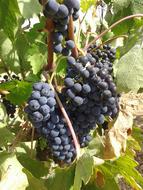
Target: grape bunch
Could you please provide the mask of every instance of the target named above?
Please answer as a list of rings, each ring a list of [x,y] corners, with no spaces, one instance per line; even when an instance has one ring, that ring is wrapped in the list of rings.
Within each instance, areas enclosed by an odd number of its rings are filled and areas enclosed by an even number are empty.
[[[105,117],[110,116],[111,118],[115,118],[117,116],[119,108],[118,107],[118,95],[116,91],[116,86],[113,80],[111,69],[112,67],[111,59],[105,56],[99,56],[98,60],[94,58],[90,52],[88,51],[87,55],[79,57],[77,60],[70,56],[67,59],[67,74],[65,78],[65,86],[63,89],[64,96],[63,100],[66,102],[65,106],[70,117],[77,135],[80,143],[82,147],[86,146],[91,139],[91,136],[89,135],[90,131],[96,127],[96,124],[101,125],[105,122]],[[111,47],[110,50],[111,52]]]
[[[14,118],[17,106],[13,104],[8,100],[7,100],[5,95],[3,94],[1,94],[1,101],[5,107],[6,109],[6,111],[8,115],[10,118]],[[11,77],[11,78],[7,75],[6,74],[1,78],[0,83],[0,84],[13,80],[20,80],[20,79],[17,75],[13,74]]]
[[[53,20],[54,26],[54,30],[52,35],[53,39],[53,49],[56,54],[60,54],[60,53],[65,56],[66,56],[70,55],[71,51],[75,46],[75,45],[74,41],[70,40],[68,37],[68,31],[69,17],[72,16],[73,20],[77,20],[79,16],[79,9],[80,7],[79,2],[78,0],[72,1],[74,0],[64,0],[63,4],[59,4],[56,0],[49,0],[45,5],[43,13],[44,13],[45,17],[46,17]]]
[[[50,151],[49,152],[49,156],[54,159],[57,163],[61,162],[68,164],[72,162],[75,159],[76,155],[75,149],[72,138],[65,121],[64,120],[59,111],[56,103],[55,94],[53,90],[51,88],[48,83],[38,82],[40,83],[35,83],[33,86],[33,90],[30,98],[29,99],[27,107],[26,106],[25,111],[28,115],[28,119],[29,118],[33,125],[37,130],[47,141],[48,146]]]

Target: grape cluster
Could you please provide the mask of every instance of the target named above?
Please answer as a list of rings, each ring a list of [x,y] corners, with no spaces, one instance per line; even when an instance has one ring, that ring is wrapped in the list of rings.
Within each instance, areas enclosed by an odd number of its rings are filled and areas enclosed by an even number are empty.
[[[65,56],[66,56],[70,55],[71,51],[75,46],[75,45],[74,41],[68,39],[68,31],[69,17],[72,16],[73,20],[77,20],[79,16],[79,9],[80,7],[79,2],[78,0],[72,1],[74,0],[64,0],[63,4],[59,4],[56,0],[49,0],[46,4],[43,12],[45,16],[46,17],[52,19],[54,24],[54,31],[52,35],[53,37],[53,48],[54,52],[58,54],[60,53]]]
[[[13,104],[8,100],[6,99],[5,95],[2,94],[1,97],[2,102],[6,109],[6,111],[8,115],[10,118],[14,118],[17,106]],[[0,83],[4,83],[10,81],[12,79],[13,80],[17,79],[15,80],[20,80],[20,79],[17,75],[13,74],[11,77],[11,78],[7,75],[5,75],[1,78]]]
[[[98,58],[93,57],[93,52],[89,51],[86,56],[81,56],[76,60],[70,56],[67,59],[67,63],[68,65],[67,70],[67,74],[65,80],[65,87],[63,90],[65,97],[66,107],[70,117],[73,123],[73,125],[82,147],[86,146],[91,139],[91,137],[89,134],[90,130],[95,128],[96,124],[101,125],[104,123],[106,115],[113,118],[117,116],[119,108],[118,107],[118,95],[116,91],[116,86],[114,82],[113,83],[113,78],[111,74],[112,72],[112,67],[113,55],[111,58],[111,54],[105,57],[105,51],[109,51],[109,46],[104,46],[103,50],[100,50],[100,57],[97,48],[95,54]],[[114,52],[113,51],[110,47],[110,52]],[[114,53],[115,55],[115,50]]]
[[[28,113],[28,116],[33,125],[37,130],[47,141],[50,152],[49,155],[58,163],[61,161],[68,164],[72,162],[75,158],[76,154],[72,138],[65,121],[64,120],[59,111],[56,103],[55,94],[54,92],[47,83],[39,82],[40,83],[35,83],[33,86],[33,91],[30,98],[29,99],[27,107],[25,108],[25,112]]]

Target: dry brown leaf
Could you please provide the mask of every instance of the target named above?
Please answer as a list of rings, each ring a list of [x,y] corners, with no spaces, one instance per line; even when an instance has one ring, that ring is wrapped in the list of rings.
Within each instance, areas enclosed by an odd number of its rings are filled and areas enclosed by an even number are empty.
[[[115,122],[110,123],[110,124],[112,127],[107,133],[105,136],[105,144],[104,155],[104,159],[111,159],[116,157],[120,157],[121,153],[125,152],[126,148],[126,143],[128,136],[128,132],[132,130],[133,120],[133,116],[127,109],[125,113],[125,111],[120,111],[118,117]]]
[[[103,188],[105,184],[105,182],[104,175],[99,171],[97,171],[96,176],[96,184],[99,188]]]

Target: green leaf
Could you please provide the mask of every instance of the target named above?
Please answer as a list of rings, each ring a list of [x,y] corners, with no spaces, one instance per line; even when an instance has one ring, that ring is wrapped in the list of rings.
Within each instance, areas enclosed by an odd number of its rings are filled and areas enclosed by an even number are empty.
[[[39,44],[39,46],[38,46],[35,44],[33,44],[29,50],[28,53],[29,53],[28,60],[30,63],[30,64],[32,67],[33,74],[35,74],[35,75],[39,72],[40,72],[47,60],[46,61],[47,57],[47,46],[46,48],[45,44]]]
[[[6,34],[10,39],[10,40],[14,41],[14,31],[17,25],[17,15],[20,13],[19,10],[17,2],[17,0],[10,0],[4,1],[6,0],[1,0],[0,3],[0,28],[2,28]]]
[[[97,187],[97,190],[111,190],[111,188],[112,186],[112,189],[117,190],[119,190],[119,187],[115,179],[115,177],[111,170],[111,168],[108,168],[103,165],[102,165],[99,167],[102,172],[104,177],[104,181],[105,183],[103,187]]]
[[[143,1],[141,0],[136,0],[132,1],[132,6],[133,14],[136,14],[141,13],[139,14],[143,13]]]
[[[26,101],[29,97],[32,91],[32,83],[31,83],[24,81],[19,81],[13,80],[15,81],[8,82],[1,84],[0,85],[0,89],[5,90],[10,90],[10,93],[7,95],[6,96],[7,99],[11,101],[11,103],[15,104],[16,105],[20,105]]]
[[[49,168],[44,165],[44,163],[37,160],[34,160],[30,158],[27,154],[21,153],[17,155],[17,158],[24,168],[26,168],[34,177],[39,178],[47,175],[49,171]]]
[[[57,64],[56,72],[56,76],[57,75],[61,77],[64,77],[66,73],[67,63],[67,59],[65,58],[60,58],[60,59]]]
[[[5,152],[1,152],[3,153],[0,153],[0,176],[1,180],[0,181],[0,189],[6,189],[21,190],[26,189],[26,188],[28,185],[27,177],[26,176],[22,171],[22,167],[18,161],[17,162],[16,156],[9,154]]]
[[[83,154],[81,158],[77,161],[76,168],[75,172],[74,185],[73,189],[76,190],[80,190],[80,189],[82,185],[82,181],[85,183],[83,184],[87,184],[89,181],[93,172],[93,163],[94,165],[93,157],[92,157],[88,154]]]
[[[54,173],[51,173],[46,183],[46,187],[47,185],[48,189],[53,190],[70,190],[71,186],[72,187],[74,179],[75,166],[74,165],[68,168],[63,169],[61,168],[57,168],[52,172]]]
[[[34,177],[31,173],[24,168],[23,169],[22,171],[26,174],[29,184],[27,188],[25,189],[28,190],[37,190],[35,189],[40,190],[47,190],[47,188],[45,186],[43,181]]]
[[[93,5],[95,6],[96,5],[96,1],[94,0],[81,0],[80,3],[80,5],[82,12],[87,12],[89,8]]]
[[[40,13],[41,9],[42,11],[42,6],[40,6],[39,2],[34,0],[17,0],[18,2],[19,8],[21,13],[23,17],[28,19],[29,18],[33,17],[34,14],[36,14]]]
[[[115,14],[119,11],[120,11],[125,8],[128,8],[129,4],[130,6],[131,0],[117,0],[119,1],[113,0],[113,9]]]
[[[7,129],[5,124],[0,123],[0,146],[3,147],[1,146],[5,146],[8,144],[6,143],[11,143],[14,138],[14,135]]]
[[[143,55],[143,49],[138,45],[136,45],[126,54],[122,57],[121,58],[118,63],[117,68],[116,79],[117,77],[117,85],[119,90],[122,91],[127,92],[131,90],[135,92],[136,92],[141,88],[143,87],[143,69],[142,65]]]
[[[4,124],[8,123],[7,122],[7,116],[8,118],[7,113],[5,107],[1,102],[0,104],[0,122]]]

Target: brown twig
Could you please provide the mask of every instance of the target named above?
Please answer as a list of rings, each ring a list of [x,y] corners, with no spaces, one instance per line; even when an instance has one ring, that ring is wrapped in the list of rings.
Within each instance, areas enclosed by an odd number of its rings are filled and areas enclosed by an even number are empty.
[[[10,152],[12,152],[16,146],[20,141],[22,139],[23,135],[25,132],[24,130],[29,127],[26,126],[28,126],[28,122],[26,121],[22,126],[22,127],[19,131],[14,140],[10,147]]]
[[[75,41],[74,36],[74,28],[72,14],[69,19],[68,31],[68,35],[69,39],[74,41],[74,43]],[[75,58],[79,57],[78,56],[78,50],[76,44],[76,42],[75,45],[75,46],[72,50],[72,56]]]
[[[103,42],[101,45],[107,44],[119,38],[124,38],[125,39],[129,37],[126,35],[118,35],[120,36],[115,36]]]
[[[141,17],[143,17],[143,14],[133,14],[135,15],[131,15],[123,18],[119,20],[113,24],[107,29],[101,33],[101,34],[96,37],[95,38],[95,39],[88,44],[85,48],[84,50],[86,51],[89,47],[90,45],[94,43],[103,36],[109,31],[122,22],[126,20],[128,20],[132,18]]]
[[[31,150],[30,155],[32,159],[33,153],[33,144],[34,138],[35,128],[33,126],[32,130],[31,139]]]
[[[45,28],[48,33],[47,40],[48,51],[47,66],[46,64],[45,69],[46,71],[50,71],[52,70],[54,65],[53,62],[54,64],[54,58],[53,60],[54,55],[53,50],[53,35],[54,25],[52,20],[51,19],[47,19],[46,21],[46,25]]]

